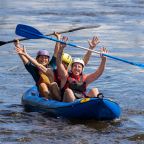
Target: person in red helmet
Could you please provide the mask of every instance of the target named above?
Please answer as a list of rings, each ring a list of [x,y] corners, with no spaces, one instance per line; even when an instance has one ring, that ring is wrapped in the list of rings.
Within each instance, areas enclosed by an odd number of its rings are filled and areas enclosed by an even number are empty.
[[[61,47],[59,50],[57,57],[57,66],[59,74],[61,78],[61,88],[63,100],[65,102],[72,102],[77,99],[82,98],[89,97],[93,97],[92,92],[86,93],[87,87],[88,85],[97,79],[101,76],[105,68],[106,61],[106,57],[104,55],[100,54],[101,60],[101,62],[98,68],[95,72],[88,74],[84,74],[83,72],[85,65],[83,59],[78,58],[74,59],[71,66],[71,70],[70,72],[66,71],[63,64],[61,59],[63,51],[66,46],[65,44],[61,44],[60,43]],[[90,41],[89,40],[89,44],[91,47],[95,47],[96,45],[96,37],[92,37],[94,38]],[[107,53],[107,49],[106,48],[102,48],[101,51],[103,53]],[[67,41],[67,37],[66,37],[62,40],[65,42]],[[99,94],[98,89],[96,94],[95,97]]]

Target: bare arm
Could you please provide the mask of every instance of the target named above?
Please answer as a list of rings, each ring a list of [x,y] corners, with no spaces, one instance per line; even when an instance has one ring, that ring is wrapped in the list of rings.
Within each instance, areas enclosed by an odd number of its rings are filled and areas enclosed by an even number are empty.
[[[86,78],[86,83],[87,85],[91,83],[97,79],[101,76],[105,68],[106,62],[106,57],[101,54],[101,62],[97,70],[93,73],[87,75]],[[106,48],[103,48],[102,51],[102,53],[107,53],[107,52]]]
[[[36,61],[37,60],[33,58],[28,54],[27,53],[25,47],[23,50],[19,47],[16,47],[16,51],[18,54],[27,58],[27,60],[34,64],[34,65],[44,73],[46,74],[47,70],[47,68],[41,64],[40,64]]]
[[[57,55],[57,59],[56,60],[58,73],[61,79],[61,88],[63,88],[66,82],[68,75],[68,73],[66,69],[65,69],[63,64],[62,63],[62,54],[64,49],[66,45],[62,44],[60,44],[60,48]],[[65,41],[66,42],[68,38],[67,37],[63,37],[63,41]]]
[[[89,43],[89,49],[92,50],[97,47],[96,46],[96,45],[101,42],[99,41],[98,37],[94,36],[92,40],[87,42]],[[88,50],[86,54],[84,55],[83,60],[85,64],[85,66],[88,62],[91,56],[92,53],[93,52]]]
[[[60,43],[58,42],[56,42],[54,52],[54,56],[57,57],[58,52],[60,48]],[[54,34],[59,41],[61,38],[61,34],[60,34],[56,32],[54,32]]]
[[[21,47],[19,41],[20,40],[16,40],[14,41],[15,49],[20,48],[18,49],[22,49],[20,50],[24,52],[24,47]],[[27,57],[23,55],[19,53],[18,52],[19,57],[20,57],[24,64],[25,65],[30,61],[26,58]]]

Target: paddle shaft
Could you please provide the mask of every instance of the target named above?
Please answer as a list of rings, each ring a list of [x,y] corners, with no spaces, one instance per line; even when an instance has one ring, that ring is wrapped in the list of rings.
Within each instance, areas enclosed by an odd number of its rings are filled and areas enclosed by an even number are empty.
[[[135,63],[124,59],[120,58],[114,56],[99,52],[99,51],[92,50],[88,48],[83,47],[75,44],[69,43],[65,43],[65,42],[49,37],[46,36],[42,37],[53,41],[54,41],[62,43],[70,46],[75,47],[86,50],[93,52],[97,54],[101,54],[109,58],[117,60],[123,62],[133,65],[137,66],[142,67],[144,68],[144,65]]]
[[[41,35],[45,37],[42,37],[53,41],[54,41],[62,43],[70,46],[75,47],[86,50],[93,52],[97,54],[101,54],[100,53],[105,56],[109,58],[123,62],[136,66],[143,68],[144,68],[144,65],[142,64],[137,63],[133,62],[120,58],[110,55],[102,53],[98,51],[92,50],[88,48],[83,47],[75,44],[70,43],[66,43],[64,42],[51,37],[48,37],[43,35]]]
[[[97,28],[101,26],[99,25],[95,25],[97,26],[84,26],[71,29],[63,31],[57,32],[61,34],[66,33],[72,32],[84,29]],[[8,41],[0,41],[0,46],[11,43],[12,43],[16,40],[12,40]],[[20,41],[28,40],[31,38],[23,38],[21,39],[17,39]],[[51,34],[47,34],[44,36],[50,36],[55,34],[53,33],[49,33]]]

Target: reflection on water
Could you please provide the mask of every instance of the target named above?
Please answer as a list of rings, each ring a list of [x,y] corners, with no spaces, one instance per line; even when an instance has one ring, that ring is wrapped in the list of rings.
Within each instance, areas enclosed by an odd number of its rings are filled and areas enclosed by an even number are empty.
[[[143,89],[144,85],[143,80],[144,76],[143,74],[144,70],[134,66],[121,62],[110,59],[108,61],[106,69],[102,77],[90,85],[90,87],[98,87],[104,94],[104,96],[112,99],[119,103],[122,109],[122,115],[120,119],[113,121],[96,121],[92,120],[86,121],[70,121],[63,119],[58,119],[37,113],[30,113],[24,112],[21,102],[21,97],[24,92],[34,84],[34,83],[30,75],[28,74],[19,58],[15,53],[13,44],[6,44],[0,47],[0,130],[0,143],[12,143],[16,144],[25,143],[36,144],[43,143],[88,144],[99,143],[103,144],[108,143],[134,144],[136,143],[140,144],[144,143],[144,128],[143,124],[144,114],[144,104]],[[100,27],[92,29],[87,29],[65,34],[69,39],[70,42],[83,46],[88,47],[87,40],[96,35],[100,38],[101,42],[96,50],[103,46],[108,48],[111,55],[127,59],[127,60],[136,62],[143,63],[144,52],[144,40],[143,36],[144,32],[144,11],[143,13],[144,5],[143,0],[106,0],[84,1],[82,2],[78,0],[69,1],[63,0],[45,0],[41,1],[37,0],[28,2],[16,0],[11,1],[9,0],[0,0],[0,41],[7,41],[12,40],[17,37],[14,32],[17,24],[21,23],[31,25],[39,29],[42,33],[47,34],[56,31],[60,31],[87,25],[100,25]],[[48,48],[52,56],[55,43],[47,40],[29,40],[21,42],[26,46],[28,52],[34,57],[36,53],[39,49]],[[88,65],[85,69],[86,74],[95,70],[99,64],[99,55],[93,54]],[[65,50],[74,57],[82,57],[86,52],[77,48],[69,47]]]

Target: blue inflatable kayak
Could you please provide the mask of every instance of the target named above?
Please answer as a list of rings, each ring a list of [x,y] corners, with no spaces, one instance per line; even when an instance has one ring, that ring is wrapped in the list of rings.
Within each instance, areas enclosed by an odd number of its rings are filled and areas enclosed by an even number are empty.
[[[47,115],[52,115],[57,117],[61,117],[69,119],[87,119],[106,120],[112,120],[120,117],[121,110],[120,109],[119,105],[115,102],[109,99],[105,98],[89,98],[79,99],[73,102],[67,103],[69,102],[61,102],[54,100],[48,100],[40,96],[36,86],[34,86],[25,92],[22,98],[22,103],[26,111],[37,112],[43,112],[49,114]]]

